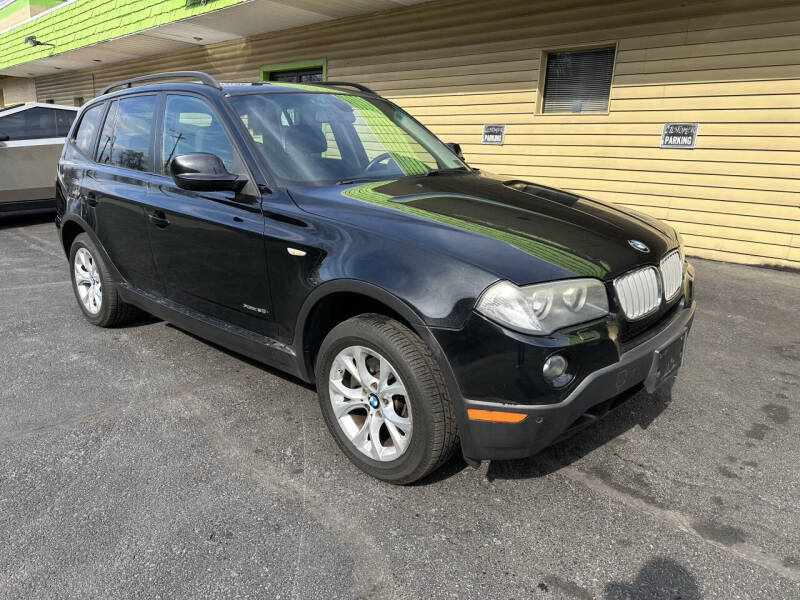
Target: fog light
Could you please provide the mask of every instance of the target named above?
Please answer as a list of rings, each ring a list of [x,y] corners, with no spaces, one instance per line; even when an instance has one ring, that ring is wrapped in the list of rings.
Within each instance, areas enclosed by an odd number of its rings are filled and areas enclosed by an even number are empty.
[[[556,388],[565,386],[572,380],[573,376],[567,372],[568,364],[567,360],[562,355],[553,355],[544,362],[543,369],[543,375],[546,381],[551,385]]]

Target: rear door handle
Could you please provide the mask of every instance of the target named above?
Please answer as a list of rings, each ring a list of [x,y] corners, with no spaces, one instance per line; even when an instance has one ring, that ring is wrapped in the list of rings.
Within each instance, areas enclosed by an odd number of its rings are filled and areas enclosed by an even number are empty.
[[[161,229],[166,228],[170,223],[165,214],[165,213],[159,210],[157,210],[147,215],[152,224]]]

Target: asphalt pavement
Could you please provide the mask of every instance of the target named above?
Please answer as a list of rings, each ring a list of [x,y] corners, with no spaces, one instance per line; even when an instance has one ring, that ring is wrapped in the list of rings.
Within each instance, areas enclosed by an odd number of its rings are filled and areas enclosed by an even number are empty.
[[[325,428],[312,387],[210,344],[163,322],[145,318],[119,329],[99,329],[84,320],[72,293],[66,260],[50,217],[0,221],[0,598],[480,598],[800,598],[800,274],[696,260],[698,310],[681,374],[670,390],[638,395],[604,421],[530,459],[468,467],[458,457],[419,485],[398,488],[369,478],[345,460]]]

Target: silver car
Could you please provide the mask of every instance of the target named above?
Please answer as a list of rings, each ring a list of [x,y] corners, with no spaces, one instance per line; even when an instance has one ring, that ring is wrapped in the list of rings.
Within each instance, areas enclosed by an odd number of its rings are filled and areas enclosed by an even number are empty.
[[[0,108],[0,216],[11,213],[17,214],[54,210],[56,171],[59,157],[68,131],[79,109],[75,107],[51,104],[31,103]]]

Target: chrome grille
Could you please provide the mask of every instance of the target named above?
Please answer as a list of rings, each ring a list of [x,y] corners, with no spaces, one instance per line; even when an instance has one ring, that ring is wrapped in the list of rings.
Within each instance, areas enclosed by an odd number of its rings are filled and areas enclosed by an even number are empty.
[[[649,266],[626,274],[616,279],[614,285],[618,300],[625,315],[629,320],[635,320],[645,317],[658,309],[661,303],[661,276],[655,267]]]
[[[682,259],[678,251],[674,251],[660,261],[660,267],[662,275],[664,296],[667,301],[672,300],[680,290],[682,282],[683,267],[682,263]]]

